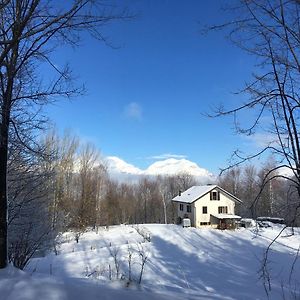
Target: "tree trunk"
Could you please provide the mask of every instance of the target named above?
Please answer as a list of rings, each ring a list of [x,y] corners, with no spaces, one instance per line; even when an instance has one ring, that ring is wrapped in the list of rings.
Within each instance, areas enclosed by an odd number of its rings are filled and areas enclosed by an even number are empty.
[[[8,148],[8,121],[7,110],[2,108],[2,120],[0,131],[1,136],[0,137],[0,268],[5,268],[7,264],[7,158],[8,152],[7,154]]]

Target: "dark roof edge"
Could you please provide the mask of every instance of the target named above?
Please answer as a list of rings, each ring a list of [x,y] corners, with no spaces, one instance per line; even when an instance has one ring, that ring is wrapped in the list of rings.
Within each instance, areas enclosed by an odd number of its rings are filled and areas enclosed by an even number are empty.
[[[232,194],[228,192],[222,188],[217,185],[212,185],[211,189],[210,189],[205,193],[199,197],[192,201],[188,202],[184,202],[176,200],[174,200],[172,199],[171,201],[183,203],[186,203],[191,204],[195,202],[203,197],[209,193],[214,189],[218,189],[225,193],[227,195],[235,201],[241,203],[243,203],[244,202]]]
[[[232,198],[236,201],[240,203],[244,202],[238,198],[224,189],[218,186],[215,187],[219,189]]]

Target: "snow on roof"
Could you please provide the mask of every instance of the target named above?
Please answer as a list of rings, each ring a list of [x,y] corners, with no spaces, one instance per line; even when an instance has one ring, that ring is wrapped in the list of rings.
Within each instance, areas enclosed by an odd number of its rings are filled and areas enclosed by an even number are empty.
[[[237,215],[227,214],[210,214],[213,216],[219,219],[241,219],[241,217]]]
[[[216,185],[204,185],[202,186],[193,186],[187,190],[181,193],[181,195],[178,195],[172,199],[172,201],[186,203],[191,203],[195,201],[203,196],[212,190],[216,188],[222,191],[229,196],[235,200],[235,201],[242,202],[242,201],[230,193],[220,187]]]
[[[214,185],[206,185],[204,186],[194,186],[183,192],[182,192],[180,196],[179,195],[173,198],[172,200],[174,201],[187,203],[191,203],[193,202],[218,186]]]

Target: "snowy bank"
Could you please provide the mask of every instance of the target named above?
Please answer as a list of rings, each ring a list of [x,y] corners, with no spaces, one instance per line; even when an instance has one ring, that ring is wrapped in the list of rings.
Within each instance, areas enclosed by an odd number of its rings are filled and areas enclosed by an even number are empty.
[[[184,228],[174,225],[147,224],[137,226],[113,226],[108,229],[101,229],[98,233],[91,231],[82,235],[77,244],[72,233],[65,233],[61,238],[61,244],[58,250],[58,255],[51,253],[44,257],[32,259],[25,273],[11,268],[0,272],[0,289],[1,299],[15,300],[20,299],[73,299],[198,299],[268,299],[261,279],[259,279],[262,259],[268,246],[282,229],[282,225],[275,225],[271,228],[262,228],[257,232],[253,229],[242,229],[234,231],[206,229]],[[299,228],[295,230],[295,235],[291,236],[287,228],[271,246],[268,256],[271,284],[270,299],[282,299],[284,294],[287,300],[292,296],[291,292],[299,293],[300,263],[295,258],[300,242]],[[147,257],[141,285],[137,283],[141,268],[141,254]],[[128,253],[132,253],[132,266],[131,275],[133,283],[128,284]],[[119,273],[117,277],[114,260],[114,254],[118,263]],[[145,236],[149,236],[150,243]],[[292,268],[292,276],[289,275]]]

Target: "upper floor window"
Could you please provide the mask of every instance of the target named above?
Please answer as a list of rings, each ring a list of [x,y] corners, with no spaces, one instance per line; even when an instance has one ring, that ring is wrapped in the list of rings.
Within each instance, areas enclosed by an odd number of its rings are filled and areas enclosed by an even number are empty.
[[[190,214],[191,210],[191,205],[187,205],[187,212],[189,212]]]
[[[202,208],[202,212],[203,214],[207,214],[207,206],[203,206]]]
[[[220,200],[220,192],[218,191],[211,191],[210,194],[210,200]]]
[[[226,206],[219,206],[218,209],[218,213],[221,214],[227,214],[228,212],[228,207]]]
[[[179,207],[180,211],[183,211],[183,204],[179,204]]]

